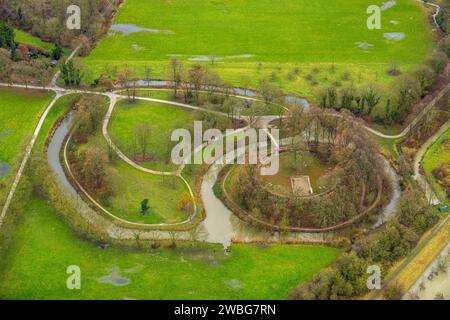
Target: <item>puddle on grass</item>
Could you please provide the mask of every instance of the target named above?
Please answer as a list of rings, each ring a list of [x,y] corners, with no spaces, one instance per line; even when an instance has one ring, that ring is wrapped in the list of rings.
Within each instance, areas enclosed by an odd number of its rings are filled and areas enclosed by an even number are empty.
[[[373,47],[375,45],[365,42],[356,42],[355,44],[357,47],[358,48],[362,50],[366,51]]]
[[[136,45],[138,44],[134,44],[130,47],[136,51],[140,51],[144,49],[144,47],[142,46]]]
[[[209,55],[211,56],[195,56],[191,58],[187,59],[190,61],[206,62],[213,61],[218,61],[234,59],[247,59],[255,57],[255,55],[251,54],[244,54],[240,55],[220,56]]]
[[[393,32],[389,33],[384,33],[384,37],[386,40],[393,41],[401,41],[405,39],[406,37],[405,33],[401,32]]]
[[[113,24],[110,29],[110,31],[114,33],[115,32],[122,33],[123,36],[127,36],[131,34],[142,32],[152,33],[163,34],[173,34],[174,32],[170,30],[163,30],[147,28],[140,27],[132,24]]]
[[[119,269],[114,269],[110,274],[97,279],[98,282],[104,284],[109,284],[115,286],[125,286],[129,285],[131,281],[129,279],[125,278],[119,276]]]
[[[383,4],[381,7],[382,10],[386,10],[391,8],[395,6],[397,4],[396,1],[395,1],[391,0],[393,1],[388,1],[384,3]]]
[[[3,177],[7,175],[10,169],[10,165],[7,163],[0,163],[0,177]]]

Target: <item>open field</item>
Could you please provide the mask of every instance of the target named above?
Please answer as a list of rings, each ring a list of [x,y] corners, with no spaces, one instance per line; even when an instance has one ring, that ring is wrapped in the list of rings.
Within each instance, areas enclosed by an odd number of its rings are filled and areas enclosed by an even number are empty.
[[[15,242],[7,257],[0,262],[0,298],[5,299],[130,299],[216,299],[283,299],[301,281],[307,281],[318,271],[332,262],[340,251],[332,248],[305,246],[273,246],[265,248],[256,246],[240,245],[233,246],[229,255],[225,255],[220,247],[210,246],[180,250],[160,250],[144,252],[125,251],[114,248],[102,250],[93,244],[79,239],[56,215],[43,201],[33,200],[27,206],[27,215],[14,233]],[[78,291],[71,291],[66,288],[66,268],[71,265],[78,265],[82,271],[82,289]],[[107,283],[109,274],[111,279],[119,279],[131,281],[128,285],[117,286]]]
[[[404,71],[421,62],[432,47],[432,39],[424,9],[415,0],[398,0],[394,6],[382,11],[382,30],[368,30],[366,25],[368,1],[358,0],[332,2],[325,0],[312,1],[303,0],[295,1],[283,0],[275,2],[268,0],[235,0],[224,2],[193,0],[177,0],[168,2],[163,0],[128,0],[120,10],[115,20],[122,32],[110,32],[85,61],[92,73],[92,79],[108,69],[126,64],[137,69],[143,77],[145,65],[152,68],[154,78],[167,78],[166,65],[171,55],[189,63],[206,63],[220,73],[223,78],[235,85],[255,87],[259,78],[268,76],[287,90],[309,96],[317,85],[338,82],[342,84],[357,84],[366,80],[387,82],[390,78],[386,72],[394,62]],[[145,29],[127,28],[126,23]]]
[[[170,140],[172,131],[179,128],[189,128],[193,127],[194,117],[195,112],[177,107],[156,103],[144,101],[138,101],[132,104],[125,100],[121,100],[116,106],[109,127],[109,132],[114,142],[122,152],[126,153],[129,158],[135,160],[135,155],[141,152],[141,148],[138,137],[145,127],[148,131],[148,143],[147,150],[149,159],[145,161],[138,161],[144,166],[155,170],[168,171],[172,170],[176,168],[170,161],[171,147],[173,144]]]

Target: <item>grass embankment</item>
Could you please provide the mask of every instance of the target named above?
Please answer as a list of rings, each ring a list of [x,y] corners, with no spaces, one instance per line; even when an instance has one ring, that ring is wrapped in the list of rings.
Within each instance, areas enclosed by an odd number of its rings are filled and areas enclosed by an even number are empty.
[[[40,38],[30,35],[30,34],[18,29],[14,29],[15,35],[15,40],[19,43],[27,45],[31,45],[36,47],[50,51],[54,49],[55,45],[52,43],[42,41]]]
[[[435,235],[429,241],[414,258],[401,272],[398,276],[397,280],[402,287],[406,289],[411,288],[424,272],[442,251],[446,247],[450,240],[450,224],[448,221],[445,226]],[[425,240],[431,234],[431,230],[423,236]]]
[[[383,11],[383,29],[367,31],[367,2],[363,0],[353,0],[341,2],[297,0],[299,1],[283,0],[275,2],[268,0],[234,0],[223,3],[194,0],[177,0],[168,2],[163,0],[129,0],[119,11],[114,24],[131,24],[152,30],[137,32],[125,36],[120,33],[113,33],[103,39],[85,62],[93,72],[93,78],[108,69],[126,64],[136,69],[143,77],[145,66],[152,67],[154,78],[168,78],[165,63],[172,55],[189,64],[205,63],[215,70],[226,80],[235,85],[245,87],[256,87],[260,77],[269,77],[281,85],[286,91],[295,92],[310,97],[319,83],[323,85],[337,83],[344,85],[358,84],[366,81],[389,82],[392,78],[386,73],[394,63],[403,71],[407,71],[423,60],[432,47],[432,37],[425,10],[414,0],[398,0],[394,6]],[[399,35],[398,40],[386,40],[387,34]],[[148,18],[157,15],[157,20]]]
[[[257,101],[249,99],[244,99],[244,96],[240,97],[230,95],[223,100],[214,98],[224,97],[220,93],[216,93],[211,96],[204,92],[199,93],[200,102],[193,101],[189,103],[191,105],[224,113],[222,102],[227,100],[232,102],[233,107],[237,109],[234,111],[244,116],[249,115],[261,114],[266,115],[278,115],[286,113],[288,102],[286,101],[280,101],[280,103],[266,103],[262,101]],[[178,93],[179,98],[174,98],[173,90],[167,89],[156,89],[146,88],[144,89],[137,89],[137,96],[149,98],[166,100],[184,103],[184,100],[180,97],[180,93]],[[122,94],[126,94],[125,90]]]

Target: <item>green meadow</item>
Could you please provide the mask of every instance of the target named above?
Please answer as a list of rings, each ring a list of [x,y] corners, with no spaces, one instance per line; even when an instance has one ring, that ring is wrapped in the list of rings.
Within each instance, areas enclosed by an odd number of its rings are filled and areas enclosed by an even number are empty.
[[[310,280],[314,274],[331,263],[336,257],[339,251],[332,248],[308,246],[284,246],[280,245],[265,247],[246,245],[233,245],[229,255],[225,255],[220,246],[204,246],[173,250],[163,249],[138,252],[113,248],[102,250],[94,244],[81,239],[60,220],[57,215],[43,200],[31,200],[26,208],[27,215],[15,230],[14,241],[5,259],[0,260],[0,299],[284,299],[300,282]],[[66,268],[74,264],[81,268],[82,282],[80,291],[67,290],[66,283],[67,277]],[[128,285],[115,285],[108,282],[108,276],[128,281]]]
[[[114,23],[134,25],[148,30],[125,35],[119,32],[110,32],[85,61],[94,77],[109,69],[126,64],[133,67],[143,75],[145,66],[152,67],[154,78],[167,78],[166,67],[170,57],[175,56],[187,63],[206,63],[216,70],[228,81],[235,85],[255,87],[259,78],[268,76],[281,85],[284,89],[309,96],[317,85],[338,82],[342,84],[357,84],[366,80],[379,81],[390,81],[386,71],[394,63],[404,70],[409,69],[423,60],[432,47],[432,38],[425,11],[415,0],[397,0],[395,6],[382,11],[382,30],[368,30],[366,25],[368,4],[366,0],[331,1],[327,0],[308,1],[304,0],[291,1],[251,0],[210,1],[198,0],[128,0],[120,9]],[[402,40],[386,40],[386,33],[402,33]]]
[[[33,90],[24,90],[5,88],[0,88],[0,119],[2,119],[0,126],[0,208],[3,204],[2,201],[8,190],[9,185],[17,170],[23,155],[41,115],[54,95],[45,91]]]

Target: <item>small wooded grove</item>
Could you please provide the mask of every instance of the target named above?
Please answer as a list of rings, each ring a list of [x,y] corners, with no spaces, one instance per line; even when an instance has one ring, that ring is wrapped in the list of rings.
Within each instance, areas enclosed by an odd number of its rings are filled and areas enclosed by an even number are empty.
[[[0,20],[0,81],[11,83],[16,82],[27,84],[34,83],[43,86],[49,82],[51,77],[51,69],[49,61],[52,56],[53,58],[53,53],[58,54],[62,48],[56,46],[52,53],[43,49],[28,45],[22,44],[16,42],[14,29],[6,22]]]
[[[66,47],[74,47],[81,44],[82,48],[81,53],[88,53],[93,43],[100,39],[107,30],[109,26],[109,21],[114,15],[118,6],[123,0],[64,0],[58,1],[36,0],[0,0],[0,16],[16,27],[26,31],[46,41],[57,43]],[[70,30],[65,26],[68,18],[67,9],[70,5],[76,5],[80,7],[81,11],[81,30]]]

